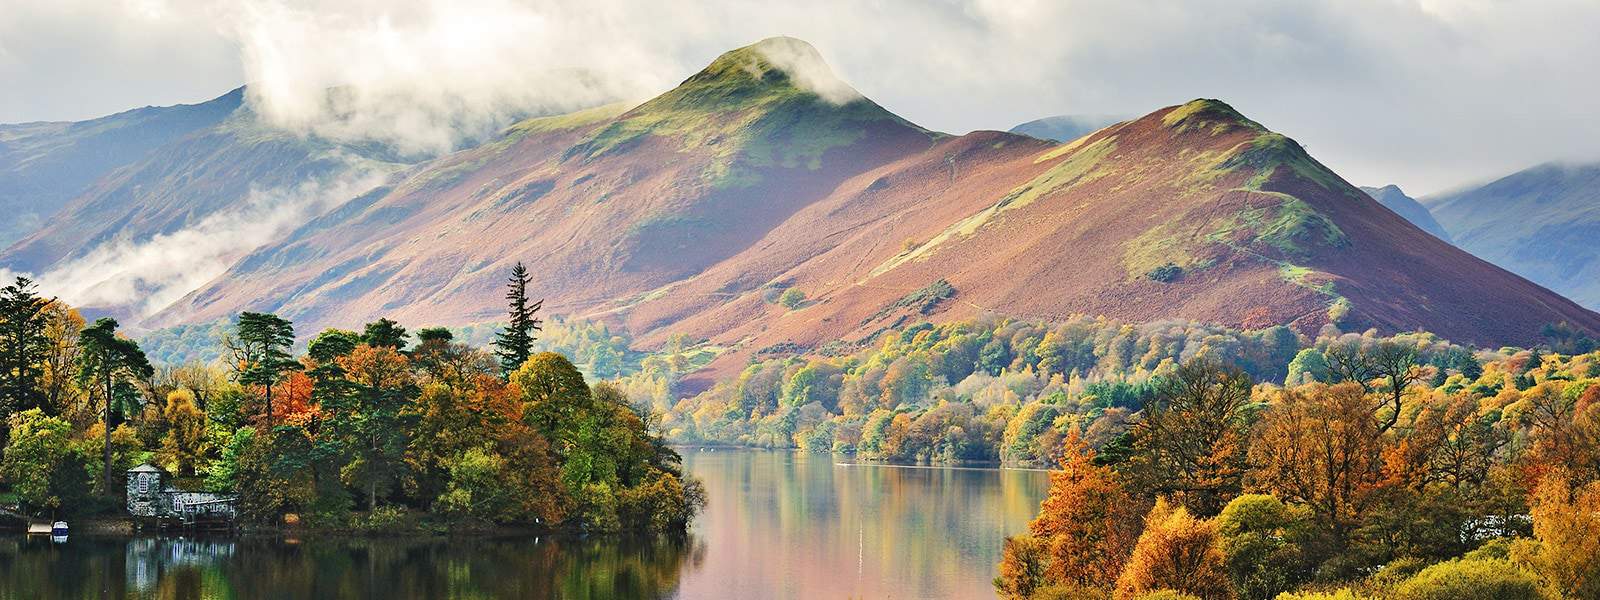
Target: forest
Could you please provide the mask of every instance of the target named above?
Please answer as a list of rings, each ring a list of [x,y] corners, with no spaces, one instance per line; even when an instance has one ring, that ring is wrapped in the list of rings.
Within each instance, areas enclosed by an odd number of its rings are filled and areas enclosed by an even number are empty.
[[[539,303],[526,298],[527,272],[518,265],[509,283],[507,324],[497,330],[491,351],[456,341],[448,328],[422,328],[413,333],[388,318],[369,323],[359,332],[328,328],[299,349],[292,322],[270,313],[242,313],[222,334],[218,361],[157,364],[108,317],[88,323],[65,303],[40,296],[33,283],[21,278],[0,290],[0,438],[0,499],[26,513],[41,516],[122,515],[122,474],[132,466],[152,462],[175,476],[179,488],[237,493],[241,518],[248,523],[373,532],[510,526],[537,531],[683,531],[704,501],[699,483],[683,474],[680,458],[655,431],[654,417],[633,407],[615,385],[590,381],[562,354],[536,351]]]

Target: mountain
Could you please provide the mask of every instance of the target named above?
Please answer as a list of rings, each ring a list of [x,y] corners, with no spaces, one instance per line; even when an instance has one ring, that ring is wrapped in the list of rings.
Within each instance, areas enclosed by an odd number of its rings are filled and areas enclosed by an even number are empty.
[[[1450,236],[1426,208],[1417,201],[1404,193],[1398,186],[1391,184],[1380,188],[1361,186],[1361,190],[1376,200],[1385,207],[1395,212],[1408,221],[1432,235],[1447,242],[1451,241]]]
[[[10,217],[0,226],[0,248],[46,224],[66,202],[84,192],[89,185],[112,171],[148,156],[156,149],[195,131],[216,125],[241,106],[243,93],[241,88],[204,103],[163,107],[145,107],[91,120],[76,122],[41,122],[0,125],[0,210]]]
[[[1570,165],[1545,163],[1478,186],[1426,197],[1420,200],[1451,235],[1456,244],[1481,257],[1561,293],[1592,309],[1600,309],[1600,245],[1594,241],[1600,238],[1600,163]]]
[[[1492,345],[1537,343],[1544,325],[1562,322],[1600,333],[1600,316],[1421,231],[1311,158],[1301,146],[1214,100],[1197,100],[1108,127],[1064,145],[1009,133],[981,131],[958,137],[931,132],[899,118],[833,78],[815,51],[798,40],[775,38],[724,54],[676,88],[636,107],[614,106],[521,122],[492,142],[425,163],[244,256],[220,276],[152,318],[158,324],[207,323],[242,310],[280,311],[307,332],[384,317],[421,325],[464,325],[501,319],[504,278],[514,262],[527,262],[548,312],[619,324],[648,346],[680,333],[725,349],[709,372],[726,375],[757,354],[798,352],[868,342],[876,333],[917,320],[965,318],[984,313],[1048,319],[1091,313],[1134,321],[1190,319],[1248,328],[1286,325],[1310,334],[1331,323],[1347,330],[1431,330],[1456,341]]]
[[[1127,117],[1070,115],[1058,115],[1026,122],[1013,127],[1009,132],[1048,141],[1061,142],[1068,142],[1125,119]]]

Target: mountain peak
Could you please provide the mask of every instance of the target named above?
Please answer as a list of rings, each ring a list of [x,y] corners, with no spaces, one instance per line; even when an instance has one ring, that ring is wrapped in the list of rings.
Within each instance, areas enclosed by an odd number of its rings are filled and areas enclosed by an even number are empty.
[[[836,76],[818,51],[811,44],[796,38],[780,36],[764,39],[753,44],[723,53],[704,69],[684,82],[685,85],[702,84],[717,84],[741,87],[755,85],[765,87],[789,88],[812,93],[831,104],[844,104],[863,98],[858,92]]]
[[[1192,129],[1209,128],[1213,130],[1223,129],[1236,126],[1259,131],[1266,131],[1265,127],[1243,115],[1226,103],[1219,100],[1202,98],[1193,100],[1184,104],[1173,107],[1161,115],[1162,125],[1180,132]]]

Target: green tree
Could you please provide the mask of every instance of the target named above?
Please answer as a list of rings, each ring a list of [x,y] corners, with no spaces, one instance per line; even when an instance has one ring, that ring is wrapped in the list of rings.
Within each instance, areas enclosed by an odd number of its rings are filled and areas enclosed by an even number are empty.
[[[63,419],[44,415],[39,409],[35,408],[14,414],[8,420],[12,435],[5,449],[4,459],[0,463],[0,472],[24,505],[33,508],[60,508],[60,498],[54,494],[51,484],[52,475],[68,454],[71,426]]]
[[[111,465],[113,416],[121,388],[121,396],[126,398],[131,387],[129,379],[145,379],[151,377],[154,371],[146,356],[137,343],[117,334],[118,323],[114,318],[102,317],[80,333],[79,377],[81,382],[93,385],[95,389],[103,391],[104,406],[101,418],[105,428],[103,458],[103,465]],[[102,492],[111,490],[113,485],[112,469],[104,468]]]
[[[532,356],[532,345],[536,338],[533,332],[541,330],[541,320],[535,317],[542,306],[542,300],[530,304],[526,289],[531,277],[520,261],[513,267],[506,296],[509,306],[507,326],[497,336],[494,343],[495,353],[500,359],[502,371],[508,376],[519,369]]]
[[[394,321],[386,318],[380,318],[379,320],[366,324],[361,339],[363,343],[373,347],[385,347],[399,351],[405,349],[409,335],[406,329]]]
[[[797,288],[789,287],[778,297],[778,303],[788,310],[795,310],[801,307],[805,304],[806,298],[805,294]]]
[[[20,275],[13,283],[0,289],[0,426],[12,412],[36,408],[51,410],[47,403],[43,384],[45,359],[50,346],[47,330],[51,314],[47,311],[52,301],[38,296],[34,291],[34,282]],[[4,442],[4,432],[0,430],[0,443]]]
[[[266,313],[242,312],[239,317],[236,329],[236,341],[231,343],[238,380],[243,385],[258,385],[262,387],[266,419],[269,424],[273,422],[273,388],[283,377],[286,372],[301,368],[289,352],[294,342],[293,323],[274,314]]]

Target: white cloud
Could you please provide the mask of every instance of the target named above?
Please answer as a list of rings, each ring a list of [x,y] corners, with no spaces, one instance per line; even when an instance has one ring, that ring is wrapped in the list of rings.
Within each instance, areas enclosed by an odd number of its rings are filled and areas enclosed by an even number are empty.
[[[1588,105],[1600,88],[1591,63],[1600,53],[1600,3],[1572,0],[1493,1],[1387,0],[1152,0],[1121,2],[1082,0],[823,0],[801,3],[773,0],[716,0],[693,2],[510,0],[144,0],[124,2],[0,0],[1,80],[19,84],[0,92],[0,121],[68,113],[93,103],[102,110],[170,100],[174,90],[201,81],[216,93],[247,79],[255,84],[257,101],[279,123],[332,136],[381,136],[419,149],[440,148],[522,111],[562,109],[612,97],[646,95],[666,88],[727,49],[773,35],[791,35],[812,42],[849,86],[921,125],[958,133],[977,128],[1001,128],[1049,114],[1134,114],[1197,97],[1221,97],[1252,117],[1303,142],[1314,154],[1359,184],[1397,182],[1419,193],[1549,160],[1600,158],[1600,122]],[[343,84],[346,94],[330,104],[322,89]],[[213,68],[218,55],[235,62],[232,71]]]
[[[207,216],[188,228],[142,240],[123,240],[107,243],[37,276],[42,286],[74,306],[131,306],[143,317],[158,311],[226,271],[240,257],[261,245],[281,238],[293,228],[382,183],[389,169],[349,158],[347,168],[335,174],[287,188],[255,190],[237,206]]]

